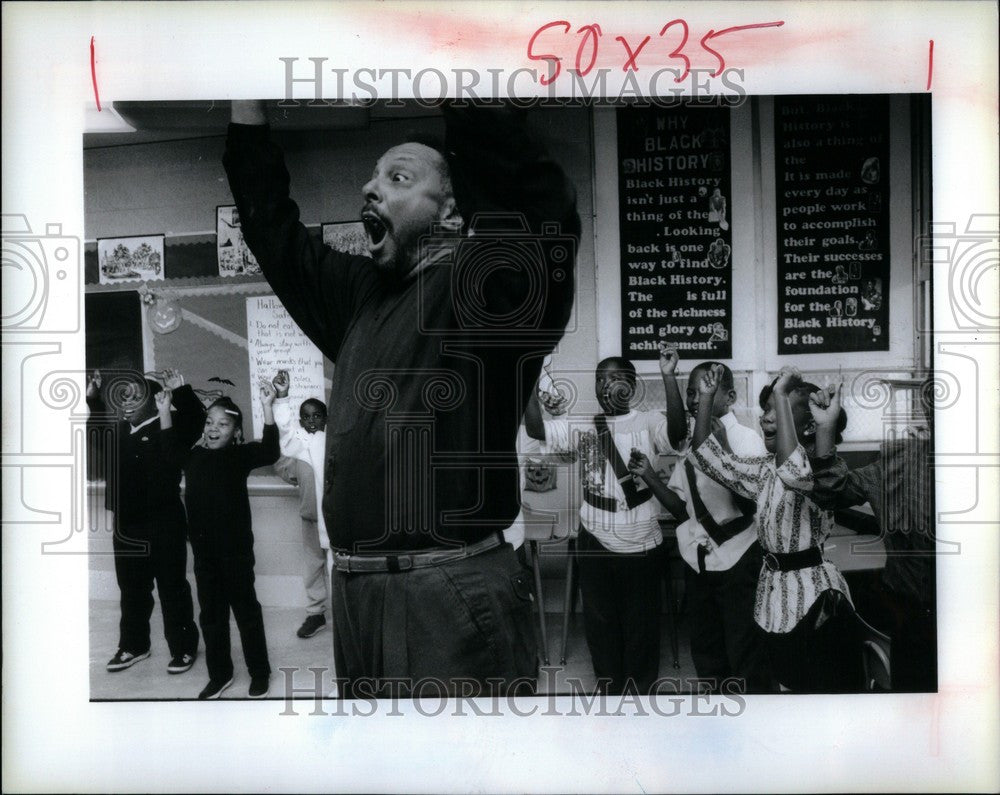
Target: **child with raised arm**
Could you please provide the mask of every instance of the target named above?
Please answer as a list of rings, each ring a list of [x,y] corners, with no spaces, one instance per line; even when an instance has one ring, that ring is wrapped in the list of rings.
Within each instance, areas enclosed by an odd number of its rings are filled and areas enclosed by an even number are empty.
[[[764,630],[773,674],[786,689],[803,692],[849,692],[859,689],[861,682],[861,657],[849,588],[838,568],[823,558],[823,545],[833,526],[833,513],[820,509],[809,497],[814,481],[807,456],[815,447],[816,425],[809,408],[809,395],[821,388],[805,382],[795,368],[784,368],[779,376],[761,392],[759,402],[764,412],[760,422],[768,455],[739,456],[727,451],[712,434],[712,407],[722,380],[722,370],[717,364],[704,373],[699,384],[699,402],[692,444],[693,459],[699,470],[738,494],[757,502],[758,536],[765,553],[756,594],[755,621]],[[846,413],[841,410],[837,423],[838,434],[846,427]]]
[[[324,519],[319,500],[323,494],[325,447],[326,404],[315,398],[309,398],[301,403],[297,427],[294,422],[289,398],[290,379],[288,371],[281,369],[272,381],[276,391],[273,413],[278,430],[282,458],[275,468],[286,481],[297,484],[299,488],[303,546],[306,562],[303,578],[307,598],[306,619],[297,631],[298,638],[309,638],[323,629],[327,622],[325,614],[328,600],[327,551],[330,547]]]
[[[106,480],[106,507],[114,513],[114,534],[115,572],[121,595],[118,649],[106,666],[109,672],[120,672],[150,656],[150,620],[154,605],[153,590],[156,586],[170,658],[167,668],[169,674],[182,674],[191,668],[197,656],[199,635],[194,616],[192,593],[187,577],[187,525],[179,488],[181,473],[177,464],[164,458],[159,440],[162,432],[155,397],[164,388],[155,380],[135,376],[117,377],[102,390],[102,375],[95,371],[85,393],[93,422],[117,409],[110,450],[94,450]],[[205,411],[198,397],[178,371],[169,367],[161,373],[170,396],[167,405],[176,438],[184,447],[192,444],[201,432]],[[103,393],[112,390],[106,404]]]
[[[183,467],[186,485],[185,499],[200,608],[200,623],[204,639],[210,681],[200,693],[198,699],[216,699],[233,683],[233,664],[230,651],[230,609],[235,617],[250,678],[249,698],[265,698],[269,688],[270,669],[261,607],[255,594],[253,540],[247,478],[252,470],[275,463],[279,455],[278,435],[271,410],[276,393],[270,382],[262,381],[260,391],[265,423],[262,441],[244,443],[241,410],[227,396],[218,399],[208,407],[201,444],[187,450],[173,432],[169,409],[170,391],[156,395],[164,453]]]
[[[629,470],[643,478],[658,497],[680,519],[676,532],[679,551],[687,566],[686,586],[692,656],[698,676],[715,692],[724,680],[741,679],[744,692],[758,693],[770,690],[770,678],[763,638],[754,621],[754,601],[763,554],[757,539],[758,530],[754,521],[756,504],[694,469],[689,452],[682,453],[666,487],[652,471],[645,456],[634,450]],[[767,455],[763,440],[752,430],[740,424],[731,409],[736,397],[732,371],[719,362],[702,362],[692,369],[686,389],[686,410],[695,419],[702,399],[698,386],[704,373],[717,366],[721,382],[711,403],[711,416],[717,438],[726,438],[729,451],[744,457]],[[677,351],[664,344],[661,354],[666,390],[667,411],[683,415],[684,409],[676,379]],[[678,503],[680,510],[673,510],[672,503]]]

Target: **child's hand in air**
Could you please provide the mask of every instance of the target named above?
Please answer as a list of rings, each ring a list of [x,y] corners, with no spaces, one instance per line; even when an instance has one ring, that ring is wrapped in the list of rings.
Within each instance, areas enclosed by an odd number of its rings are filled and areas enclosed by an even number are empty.
[[[784,366],[781,370],[777,379],[774,384],[773,391],[775,395],[782,396],[787,396],[789,387],[792,381],[801,379],[801,374],[797,367],[789,366]]]
[[[279,370],[277,374],[272,381],[276,394],[276,398],[285,398],[289,395],[290,379],[289,374],[287,370]]]
[[[817,427],[836,428],[841,409],[842,395],[842,382],[823,390],[811,393],[809,397],[809,408]]]
[[[679,355],[676,349],[665,342],[659,342],[659,364],[662,375],[674,375],[679,362]]]
[[[157,410],[160,416],[169,416],[172,396],[172,391],[169,389],[165,389],[155,394],[155,401]]]
[[[723,371],[721,365],[716,364],[705,371],[700,380],[698,385],[699,395],[710,398],[715,395],[720,385]]]
[[[164,371],[164,385],[169,390],[174,390],[184,385],[184,378],[180,372],[173,368],[166,368]]]
[[[266,407],[270,407],[276,398],[277,392],[273,384],[265,379],[260,379],[260,397],[262,405]]]

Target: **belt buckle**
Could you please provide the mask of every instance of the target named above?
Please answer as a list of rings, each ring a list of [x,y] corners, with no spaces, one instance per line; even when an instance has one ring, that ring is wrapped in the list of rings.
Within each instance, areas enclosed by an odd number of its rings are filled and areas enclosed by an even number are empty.
[[[766,552],[763,557],[763,562],[768,569],[772,571],[780,571],[780,567],[777,557],[771,552]]]
[[[414,556],[411,554],[405,554],[401,555],[386,556],[387,568],[389,573],[401,573],[410,570],[414,568]]]

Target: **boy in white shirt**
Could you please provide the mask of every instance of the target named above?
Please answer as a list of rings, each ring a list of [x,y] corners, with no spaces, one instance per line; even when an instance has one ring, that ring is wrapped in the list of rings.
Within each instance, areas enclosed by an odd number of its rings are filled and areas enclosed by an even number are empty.
[[[306,619],[296,633],[299,638],[309,638],[326,626],[326,609],[328,600],[327,559],[329,541],[321,507],[324,477],[326,405],[313,397],[303,401],[300,407],[298,424],[294,423],[288,395],[290,380],[287,370],[281,370],[273,380],[277,395],[274,405],[275,422],[278,427],[282,458],[274,467],[287,482],[298,484],[300,491],[303,545],[306,556],[306,566],[303,578],[307,596]]]
[[[676,531],[680,554],[688,565],[687,588],[692,654],[698,676],[711,681],[715,691],[724,679],[741,678],[746,692],[759,693],[771,689],[766,650],[753,614],[756,589],[763,553],[757,539],[754,502],[739,496],[694,468],[686,452],[674,468],[667,487],[683,500],[688,518],[679,524]],[[732,452],[741,456],[767,455],[764,441],[755,431],[740,424],[731,409],[736,397],[732,372],[727,366],[712,361],[699,363],[692,369],[686,391],[686,409],[693,419],[697,414],[700,398],[698,384],[703,374],[718,364],[722,378],[711,409],[718,435],[726,439]],[[664,375],[668,413],[683,414],[684,409],[676,379],[677,352],[666,346],[662,355],[669,361]]]
[[[579,455],[583,494],[577,550],[585,629],[599,690],[613,696],[628,691],[647,694],[658,677],[662,575],[662,534],[658,520],[660,510],[649,487],[629,473],[625,462],[633,448],[650,454],[674,451],[669,436],[684,437],[683,415],[668,434],[668,421],[660,411],[639,412],[629,407],[637,382],[633,364],[622,357],[610,357],[597,364],[595,391],[602,413],[590,419],[572,423],[563,417],[543,421],[537,401],[530,401],[525,413],[525,427],[529,436],[543,442],[543,453],[566,453],[574,450]]]

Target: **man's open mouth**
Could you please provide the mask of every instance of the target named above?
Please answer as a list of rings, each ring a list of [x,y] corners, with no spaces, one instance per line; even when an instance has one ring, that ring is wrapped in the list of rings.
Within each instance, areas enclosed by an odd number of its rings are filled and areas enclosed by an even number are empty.
[[[387,233],[387,229],[386,225],[377,213],[370,209],[365,208],[362,212],[361,217],[369,243],[370,248],[378,248],[383,241]]]

